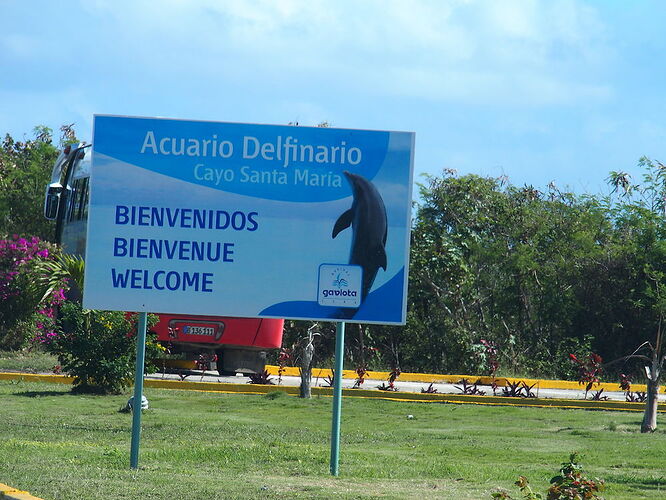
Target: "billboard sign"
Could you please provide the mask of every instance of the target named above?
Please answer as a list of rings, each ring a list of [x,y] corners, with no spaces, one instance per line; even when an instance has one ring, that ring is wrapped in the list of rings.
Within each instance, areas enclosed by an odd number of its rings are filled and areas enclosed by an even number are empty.
[[[250,317],[268,317],[395,324],[405,323],[414,133],[228,123],[98,115],[94,118],[93,157],[86,260],[84,303],[86,308]]]

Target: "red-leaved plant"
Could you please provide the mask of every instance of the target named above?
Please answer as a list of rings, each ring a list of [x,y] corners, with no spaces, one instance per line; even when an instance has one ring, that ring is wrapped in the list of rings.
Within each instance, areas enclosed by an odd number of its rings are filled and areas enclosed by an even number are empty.
[[[357,378],[354,383],[352,387],[353,388],[360,388],[363,384],[365,380],[365,378],[368,372],[367,368],[363,365],[362,365],[356,368],[356,370]]]
[[[250,381],[249,382],[250,384],[271,385],[275,385],[271,379],[270,375],[267,370],[263,370],[262,372],[249,374]]]
[[[201,381],[205,375],[205,372],[211,368],[211,362],[217,362],[218,358],[217,354],[213,353],[200,353],[195,362],[197,369],[201,371]]]
[[[399,368],[394,367],[389,374],[388,379],[389,384],[383,383],[377,387],[377,389],[385,391],[397,392],[398,388],[394,384],[396,379],[400,376],[401,372]]]
[[[535,493],[530,486],[527,478],[521,475],[514,484],[521,490],[523,500],[573,500],[580,499],[602,500],[604,499],[596,494],[603,491],[605,487],[604,479],[597,479],[591,480],[582,475],[582,467],[578,462],[579,454],[575,452],[570,455],[568,462],[562,463],[559,473],[550,480],[551,485],[548,490],[545,497],[539,493]],[[500,499],[509,500],[513,498],[508,492],[504,491],[491,493],[492,498],[497,500]]]
[[[278,385],[281,385],[283,375],[286,370],[287,364],[292,360],[293,354],[293,348],[282,347],[279,354],[278,359]]]
[[[421,388],[421,393],[428,394],[433,394],[438,393],[438,389],[434,387],[433,383],[430,383],[428,387],[426,388]]]
[[[577,358],[574,354],[569,354],[569,358],[578,368],[578,381],[580,385],[585,385],[585,400],[589,392],[596,383],[597,386],[600,382],[599,377],[602,371],[602,357],[594,353],[590,353],[585,359],[581,360]]]
[[[502,395],[506,397],[514,397],[531,398],[535,398],[536,396],[532,390],[536,385],[536,384],[529,385],[523,381],[517,381],[515,382],[507,381],[507,385],[502,389]]]
[[[631,377],[623,373],[624,374],[620,374],[620,387],[625,393],[625,400],[628,402],[636,402],[641,403],[646,401],[647,397],[646,392],[631,392]]]
[[[498,387],[496,379],[496,375],[499,368],[498,354],[498,350],[497,346],[494,342],[481,339],[480,342],[485,349],[485,357],[486,367],[491,378],[492,378],[491,387],[493,391],[493,395],[496,395]]]
[[[467,395],[476,395],[481,396],[485,395],[485,392],[478,389],[478,381],[472,384],[468,380],[464,378],[459,382],[462,385],[458,386],[453,386],[457,389],[460,390],[462,394]]]

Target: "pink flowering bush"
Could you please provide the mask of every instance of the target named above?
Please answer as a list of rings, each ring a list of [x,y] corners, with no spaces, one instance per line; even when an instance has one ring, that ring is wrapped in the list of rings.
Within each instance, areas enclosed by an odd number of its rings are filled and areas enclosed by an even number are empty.
[[[48,342],[55,334],[55,312],[57,307],[65,301],[63,288],[56,289],[46,297],[38,296],[33,286],[37,279],[35,264],[42,260],[55,258],[58,252],[55,246],[36,237],[26,238],[13,234],[12,238],[0,239],[0,349],[12,350],[24,347],[29,341]]]

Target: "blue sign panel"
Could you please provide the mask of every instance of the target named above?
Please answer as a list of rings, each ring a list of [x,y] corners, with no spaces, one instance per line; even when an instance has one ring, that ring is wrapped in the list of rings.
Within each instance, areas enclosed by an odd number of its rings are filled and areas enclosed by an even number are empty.
[[[93,157],[84,303],[87,308],[248,317],[268,317],[394,324],[405,323],[414,133],[208,122],[98,115],[94,117]]]

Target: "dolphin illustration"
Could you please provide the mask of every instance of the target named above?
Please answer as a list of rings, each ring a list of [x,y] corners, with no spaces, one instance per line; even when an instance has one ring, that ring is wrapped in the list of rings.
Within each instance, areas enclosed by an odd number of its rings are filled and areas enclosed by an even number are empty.
[[[386,271],[387,265],[387,258],[385,247],[387,236],[387,220],[386,209],[382,198],[375,186],[367,179],[359,175],[344,171],[345,175],[353,189],[353,202],[351,208],[340,215],[335,224],[332,233],[332,238],[336,237],[341,231],[351,226],[353,231],[349,261],[349,264],[361,266],[363,279],[361,301],[365,300],[372,286],[379,268]]]

